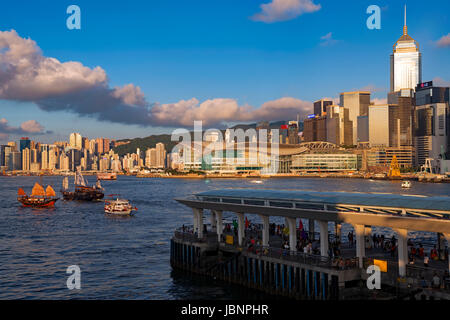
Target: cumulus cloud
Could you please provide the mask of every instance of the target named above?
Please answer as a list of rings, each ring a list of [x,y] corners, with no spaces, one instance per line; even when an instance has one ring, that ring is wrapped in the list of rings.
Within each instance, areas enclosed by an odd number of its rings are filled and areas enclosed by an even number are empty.
[[[203,125],[209,127],[223,124],[227,122],[240,121],[277,120],[295,119],[298,113],[301,117],[312,112],[312,103],[289,97],[285,97],[277,100],[270,101],[265,103],[258,109],[248,105],[239,106],[238,102],[233,99],[211,99],[200,103],[197,99],[183,100],[176,103],[156,105],[152,108],[152,117],[156,123],[169,126],[192,126],[194,120],[199,120],[203,121]]]
[[[260,7],[262,11],[252,16],[251,19],[255,21],[259,21],[267,23],[271,23],[279,21],[284,21],[293,19],[305,13],[311,13],[317,11],[321,9],[321,4],[316,4],[311,0],[273,0],[269,3],[263,4]]]
[[[448,34],[441,37],[436,43],[438,47],[449,47],[450,45],[450,33],[448,33]]]
[[[106,73],[101,67],[89,68],[78,62],[61,62],[54,58],[44,56],[34,40],[21,38],[13,29],[12,31],[0,32],[0,99],[33,102],[41,109],[48,112],[59,111],[69,112],[103,121],[144,126],[193,126],[194,120],[202,120],[205,127],[240,121],[283,120],[295,118],[297,114],[303,115],[311,112],[311,103],[290,97],[286,97],[264,103],[259,109],[248,105],[239,105],[235,99],[220,98],[207,100],[202,102],[194,98],[166,104],[149,103],[139,87],[130,84],[120,87],[110,87]],[[32,120],[23,123],[21,127],[16,129],[22,132],[38,133],[44,130],[40,124]],[[4,128],[0,132],[6,134],[14,130]],[[303,7],[311,1],[298,1]]]
[[[10,126],[8,121],[4,118],[0,118],[0,140],[4,140],[8,138],[10,134],[20,135],[25,134],[40,134],[47,133],[42,125],[35,120],[31,120],[23,122],[19,127]]]
[[[148,109],[149,105],[146,101],[139,87],[129,84],[123,87],[109,88],[107,74],[101,67],[89,68],[78,62],[61,62],[55,58],[43,56],[41,51],[34,40],[21,38],[15,30],[0,32],[0,99],[35,102],[41,109],[48,111],[66,110],[80,114],[114,122],[146,125],[149,121]]]

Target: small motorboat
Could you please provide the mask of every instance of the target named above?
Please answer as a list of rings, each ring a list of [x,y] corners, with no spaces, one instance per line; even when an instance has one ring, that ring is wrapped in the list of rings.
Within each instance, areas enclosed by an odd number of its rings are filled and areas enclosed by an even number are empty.
[[[251,182],[252,183],[257,184],[261,184],[264,182],[261,180],[253,180],[249,182]]]
[[[402,182],[401,187],[403,188],[407,188],[407,189],[411,188],[411,184],[412,185],[410,181],[406,180]]]
[[[133,211],[137,211],[137,208],[132,206],[128,200],[122,199],[117,198],[116,200],[105,200],[105,204],[104,209],[105,213],[109,214],[118,215],[131,215]]]

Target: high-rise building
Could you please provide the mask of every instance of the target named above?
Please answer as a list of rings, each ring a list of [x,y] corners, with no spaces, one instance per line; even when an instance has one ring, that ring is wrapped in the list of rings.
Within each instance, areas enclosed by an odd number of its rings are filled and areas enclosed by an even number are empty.
[[[341,106],[331,105],[327,106],[326,129],[327,142],[333,143],[337,145],[352,145],[353,143],[352,135],[353,127],[352,121],[349,118],[349,110]]]
[[[312,115],[304,120],[303,137],[303,142],[323,141],[327,141],[327,116],[316,116]]]
[[[398,91],[402,89],[414,89],[417,85],[417,84],[422,82],[422,60],[418,42],[408,35],[408,30],[406,20],[406,5],[405,8],[403,34],[393,46],[393,53],[390,58],[391,71],[390,72],[390,83],[391,81],[390,90],[391,92]]]
[[[369,147],[389,147],[390,142],[389,121],[389,105],[371,105],[369,108],[368,123],[369,121]]]
[[[31,158],[30,149],[28,148],[26,148],[22,150],[22,170],[25,171],[30,171],[31,167]]]
[[[368,115],[368,110],[370,103],[370,97],[371,93],[367,91],[357,91],[355,92],[344,92],[340,94],[340,105],[346,109],[348,109],[349,119],[352,123],[352,143],[350,144],[357,145],[357,120],[358,116],[364,116]]]
[[[78,133],[71,133],[70,136],[69,140],[69,144],[71,148],[81,150],[82,148],[82,136]]]
[[[161,168],[165,168],[166,166],[165,162],[166,156],[166,152],[165,147],[163,143],[157,143],[156,146],[156,167]]]
[[[26,148],[31,149],[31,140],[27,137],[22,137],[20,140],[20,150],[18,151],[22,152],[25,148],[26,150]]]
[[[415,102],[413,89],[401,89],[400,91],[389,93],[388,103],[390,106],[390,116],[389,120],[390,122],[391,138],[390,147],[409,146],[413,146],[413,123]]]
[[[316,100],[313,104],[314,108],[314,114],[317,116],[323,116],[326,111],[326,107],[329,105],[333,105],[333,102],[330,100],[325,99],[321,99],[317,101]]]

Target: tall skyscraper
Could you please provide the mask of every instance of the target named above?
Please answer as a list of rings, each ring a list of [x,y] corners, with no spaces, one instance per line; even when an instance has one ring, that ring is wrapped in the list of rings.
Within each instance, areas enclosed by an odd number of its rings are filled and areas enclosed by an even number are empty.
[[[30,149],[28,148],[26,148],[22,150],[22,170],[25,171],[30,171],[31,161]]]
[[[82,148],[82,136],[78,133],[71,133],[70,136],[69,140],[70,146],[71,148],[81,150]]]
[[[337,145],[352,145],[352,127],[353,129],[352,121],[349,120],[349,110],[341,106],[330,105],[332,106],[327,106],[326,129],[327,142],[333,143]]]
[[[317,116],[322,116],[325,112],[326,114],[326,107],[329,105],[333,105],[333,102],[329,100],[325,99],[321,99],[319,100],[314,102],[313,107],[314,105],[314,114]]]
[[[368,110],[370,103],[370,97],[371,93],[367,91],[358,91],[354,92],[347,92],[341,93],[340,98],[340,106],[341,106],[348,110],[349,115],[349,120],[352,121],[352,142],[349,144],[357,145],[357,120],[358,116],[364,116],[368,115]]]
[[[440,159],[444,158],[448,159],[450,148],[450,118],[449,95],[449,88],[445,87],[434,87],[431,81],[417,86],[416,91],[416,106],[414,120],[414,143],[416,150],[417,165],[424,165],[426,158]]]
[[[22,137],[20,140],[20,150],[18,151],[22,152],[25,148],[26,150],[26,148],[31,149],[31,140],[27,137]]]
[[[408,30],[406,20],[406,5],[405,8],[403,34],[393,46],[393,54],[391,55],[390,72],[390,83],[391,81],[390,90],[391,92],[398,91],[402,89],[414,89],[417,85],[417,84],[422,82],[422,63],[421,54],[419,51],[419,43],[410,36],[408,34]]]
[[[166,154],[165,147],[163,143],[157,143],[156,146],[156,166],[159,168],[165,168],[165,164]]]

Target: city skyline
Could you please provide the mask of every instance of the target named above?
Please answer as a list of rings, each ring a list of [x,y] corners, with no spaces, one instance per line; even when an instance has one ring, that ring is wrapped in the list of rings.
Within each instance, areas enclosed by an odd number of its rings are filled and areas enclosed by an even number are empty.
[[[110,119],[102,114],[94,114],[78,109],[74,110],[50,106],[38,99],[38,107],[32,98],[17,95],[0,101],[2,110],[0,126],[3,143],[27,134],[45,142],[60,140],[71,132],[81,131],[88,136],[107,136],[118,139],[170,132],[175,125],[187,127],[190,119],[209,116],[207,111],[220,108],[233,111],[221,115],[223,119],[212,116],[206,119],[211,126],[239,122],[257,122],[275,116],[292,116],[296,111],[303,116],[312,112],[312,102],[326,97],[336,100],[341,92],[356,90],[370,90],[374,101],[385,102],[389,85],[389,56],[392,52],[392,45],[402,33],[404,1],[395,1],[381,7],[381,30],[368,30],[365,24],[368,15],[364,12],[369,4],[364,2],[347,8],[340,8],[328,1],[299,1],[316,4],[311,10],[289,16],[258,16],[259,5],[244,4],[242,12],[234,13],[235,20],[226,22],[236,28],[241,22],[251,29],[238,36],[235,29],[224,30],[214,38],[214,31],[204,31],[209,34],[201,41],[197,38],[174,38],[173,43],[163,41],[164,35],[173,35],[170,30],[162,30],[159,36],[152,30],[155,41],[130,39],[131,50],[120,59],[128,46],[126,40],[122,45],[102,42],[93,46],[93,37],[97,34],[88,25],[99,23],[90,16],[100,8],[80,1],[81,12],[86,15],[82,29],[74,32],[55,28],[54,35],[63,38],[61,42],[53,43],[48,38],[48,25],[31,31],[30,25],[34,18],[8,25],[9,19],[2,19],[0,31],[17,30],[17,35],[11,39],[19,42],[29,37],[42,51],[41,58],[56,58],[62,62],[76,61],[89,70],[89,74],[96,77],[125,102],[133,102],[137,105],[145,104],[151,108],[159,107],[158,119],[147,124],[132,120]],[[446,20],[438,25],[428,17],[433,14],[445,17],[445,3],[426,13],[420,13],[420,2],[408,1],[408,33],[421,43],[423,58],[423,81],[434,80],[436,85],[448,85],[448,64],[442,63],[448,52],[446,44]],[[166,59],[164,66],[170,63],[182,64],[192,75],[189,82],[172,68],[169,76],[163,72],[147,73],[151,59]],[[191,71],[203,70],[214,63],[217,69],[224,68],[220,62],[231,67],[228,73],[221,69],[220,77],[215,77],[211,84],[205,86],[204,79]],[[346,22],[339,26],[320,25],[316,20],[330,15],[359,17],[351,22]],[[202,61],[190,55],[199,50],[209,52],[215,46],[220,53],[213,53],[211,58]],[[238,67],[245,73],[250,68],[257,72],[231,81],[230,73]],[[349,70],[349,59],[352,65],[365,65],[365,73]],[[104,8],[109,18],[118,15],[117,7]],[[131,57],[139,57],[144,67],[140,73],[136,62],[130,62]],[[180,110],[179,114],[192,114],[176,120],[171,110]],[[183,64],[182,50],[195,64]],[[46,13],[53,16],[63,6],[54,6]],[[204,37],[197,22],[193,21],[191,27]],[[300,34],[287,41],[287,30],[291,37],[296,29]],[[116,38],[123,40],[123,33],[130,30],[123,28]],[[166,12],[167,8],[160,4],[156,11]],[[214,76],[214,71],[204,72],[204,77]],[[306,25],[314,26],[314,30],[300,29]],[[285,68],[295,60],[292,71]],[[165,90],[151,90],[154,84],[159,87]],[[158,55],[163,51],[169,54],[164,58]],[[225,57],[221,53],[232,52],[231,57]],[[351,33],[342,33],[347,28],[353,28]],[[175,78],[175,85],[166,85]],[[104,33],[105,41],[112,36]],[[10,4],[10,11],[18,9]],[[148,10],[152,17],[156,10]],[[427,28],[420,28],[427,20]],[[244,39],[254,39],[244,44]],[[215,23],[213,30],[221,26]],[[146,30],[134,30],[138,34]],[[113,24],[113,31],[119,26]],[[275,40],[282,33],[282,39]],[[94,69],[98,65],[102,70]],[[141,26],[142,21],[135,23]]]

